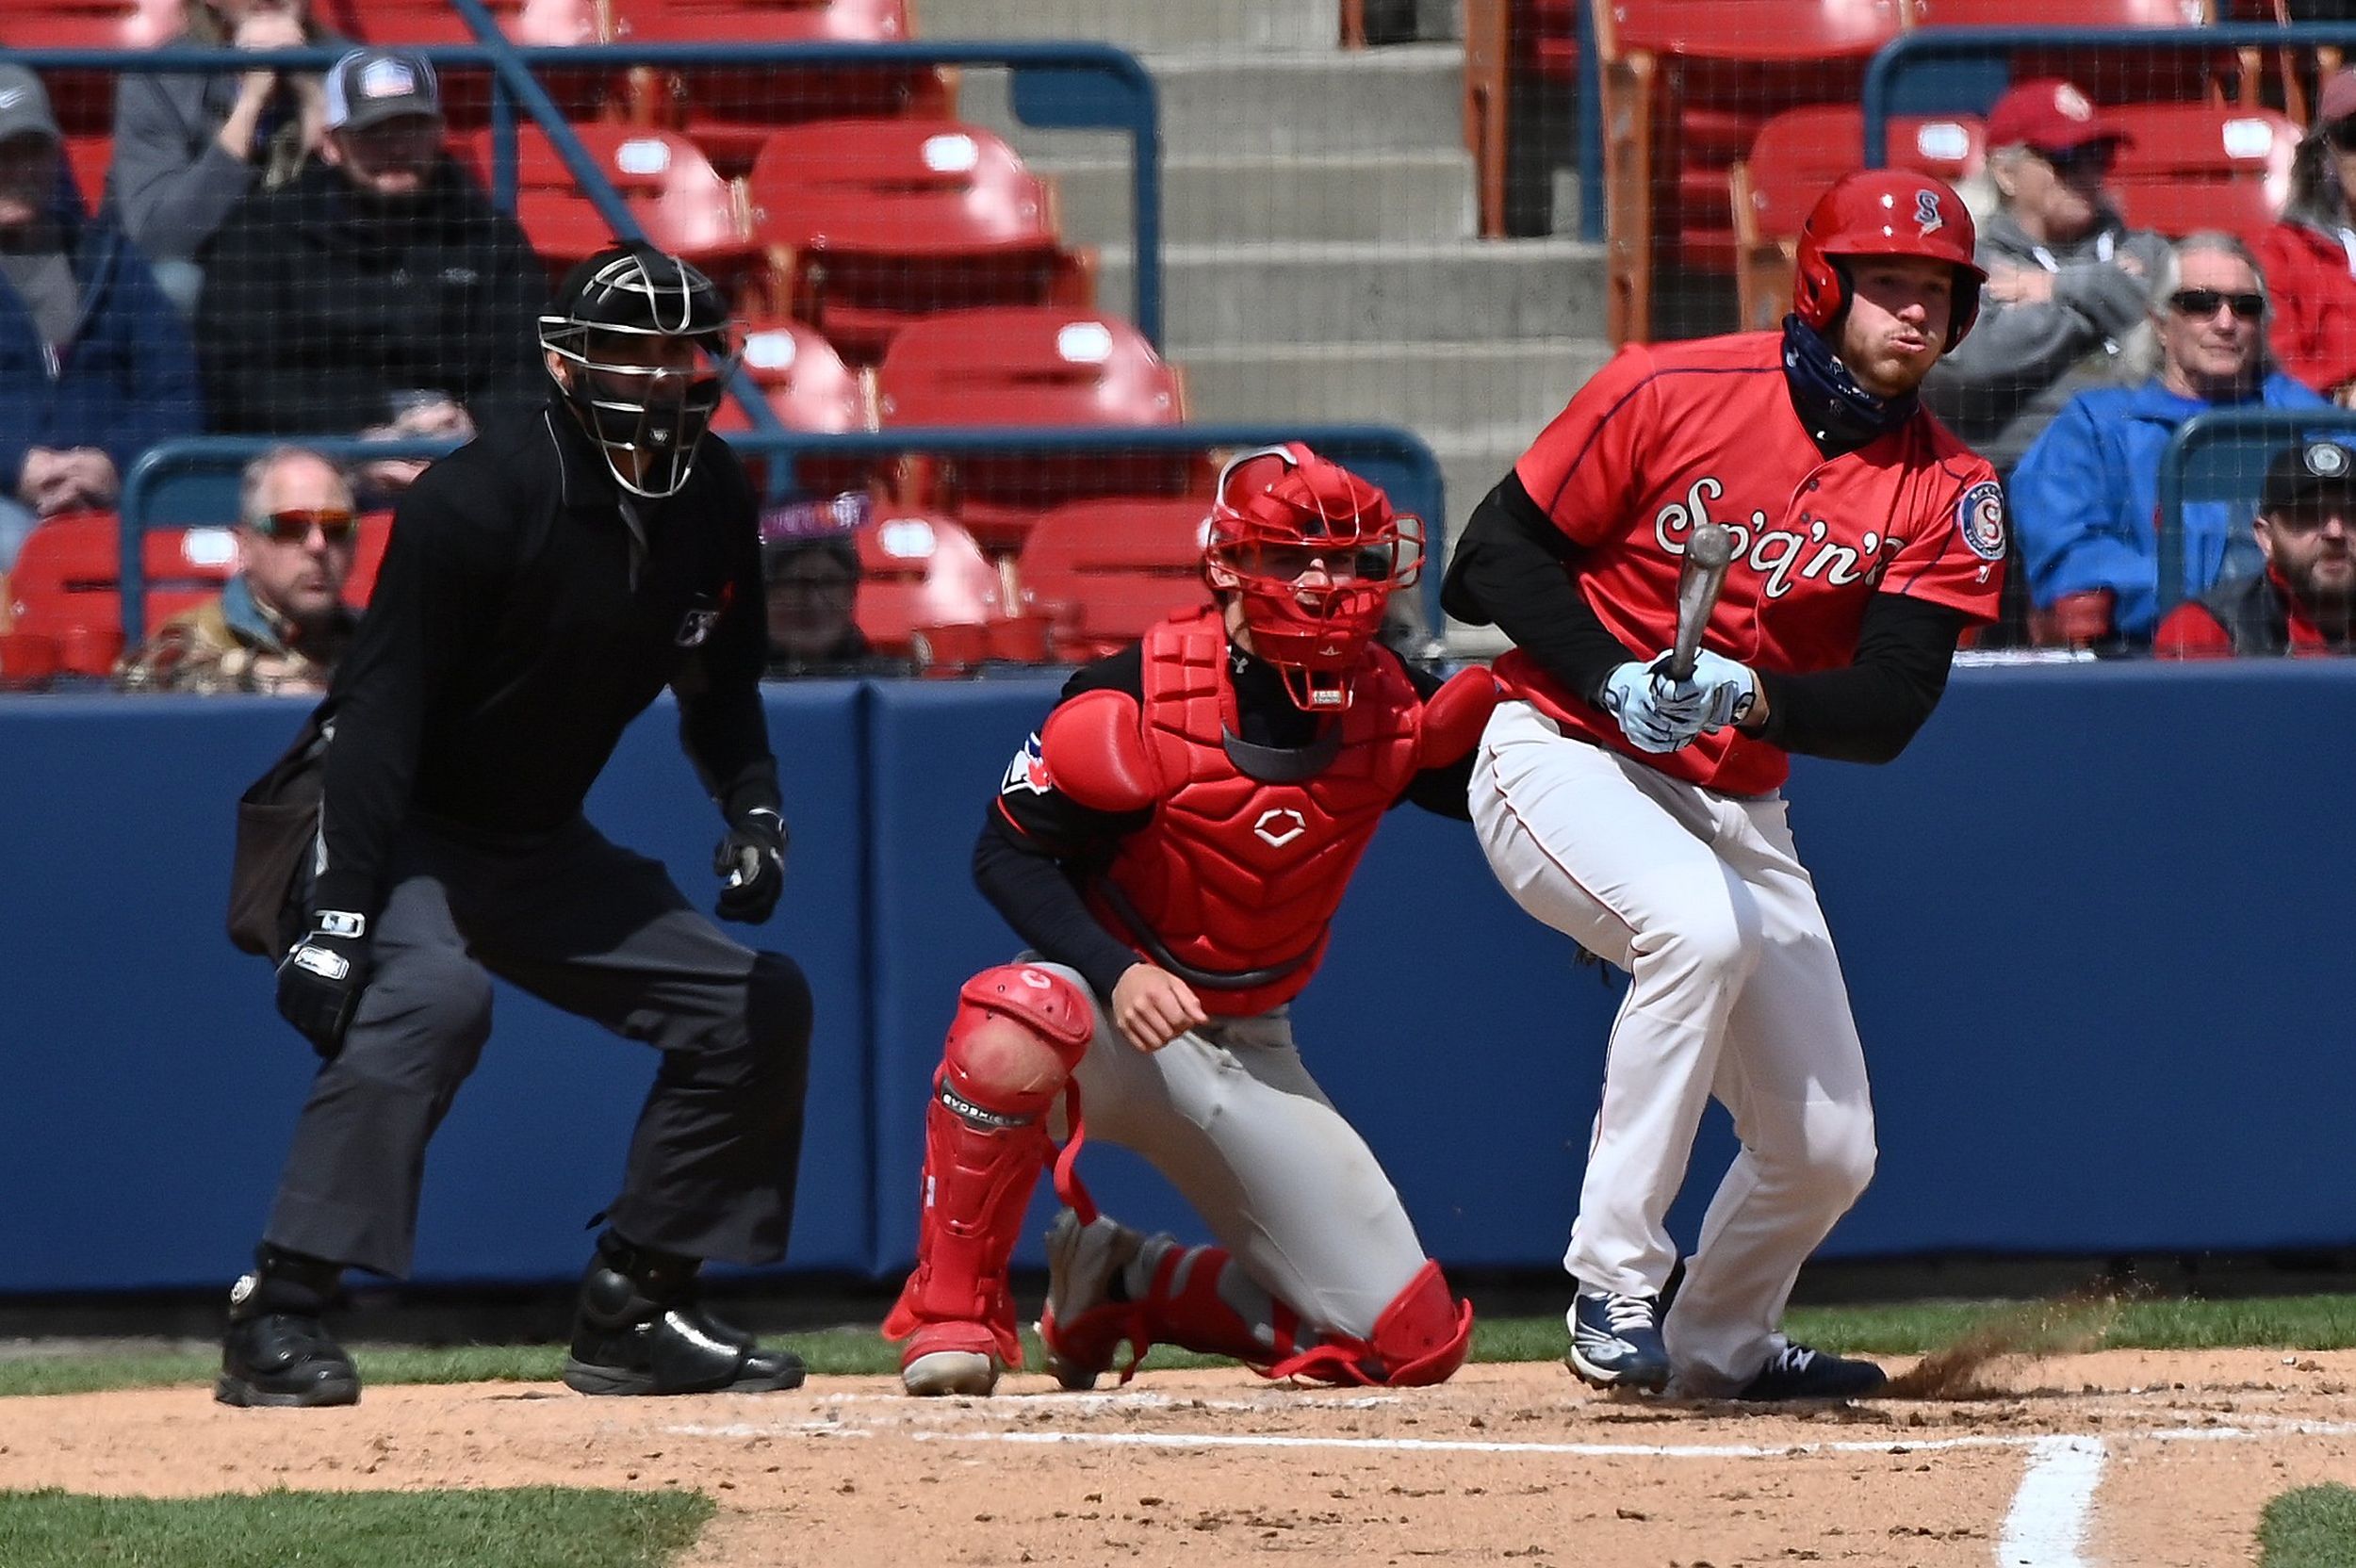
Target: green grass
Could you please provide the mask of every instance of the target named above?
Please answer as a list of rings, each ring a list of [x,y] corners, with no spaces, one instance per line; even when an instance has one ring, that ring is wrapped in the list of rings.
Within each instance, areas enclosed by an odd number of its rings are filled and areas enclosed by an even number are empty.
[[[691,1545],[715,1510],[710,1498],[695,1493],[525,1488],[474,1491],[353,1493],[285,1492],[172,1500],[99,1497],[53,1491],[0,1493],[0,1563],[19,1568],[659,1568]]]
[[[2278,1495],[2264,1510],[2259,1531],[2262,1568],[2356,1568],[2356,1491],[2343,1485],[2322,1485],[2299,1489]]]
[[[2158,1300],[2124,1303],[2072,1317],[2100,1325],[2099,1346],[2113,1348],[2179,1349],[2258,1347],[2321,1350],[2356,1347],[2356,1296],[2309,1296],[2234,1300]],[[1939,1350],[1990,1322],[2021,1319],[2029,1310],[2011,1303],[1933,1301],[1894,1306],[1796,1309],[1787,1324],[1793,1338],[1831,1350],[1902,1355]],[[0,1359],[0,1396],[91,1392],[121,1388],[209,1383],[218,1366],[214,1353],[145,1353]],[[564,1356],[561,1346],[499,1346],[425,1349],[359,1345],[353,1348],[365,1381],[381,1384],[555,1380]],[[1530,1362],[1558,1360],[1566,1349],[1566,1331],[1559,1315],[1483,1319],[1477,1324],[1474,1361]],[[896,1351],[866,1329],[845,1330],[782,1337],[817,1373],[879,1375],[896,1370]],[[1211,1365],[1219,1360],[1157,1347],[1151,1361],[1157,1368]],[[1032,1365],[1039,1365],[1037,1342],[1025,1331]]]

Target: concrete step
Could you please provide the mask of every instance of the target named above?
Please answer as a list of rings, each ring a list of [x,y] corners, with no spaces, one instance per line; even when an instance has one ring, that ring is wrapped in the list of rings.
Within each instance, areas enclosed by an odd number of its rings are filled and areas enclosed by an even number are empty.
[[[1253,246],[1180,244],[1164,247],[1165,319],[1170,351],[1183,361],[1191,348],[1269,343],[1457,342],[1521,338],[1600,338],[1604,334],[1603,247],[1562,239],[1422,243],[1302,243]],[[1135,270],[1128,246],[1103,251],[1098,299],[1109,310],[1130,309]]]
[[[1416,44],[1349,52],[1218,49],[1153,56],[1146,61],[1156,82],[1165,157],[1197,161],[1218,154],[1257,156],[1439,151],[1462,146],[1463,49],[1455,43]],[[1103,156],[1105,139],[1093,133],[1027,131],[1013,120],[1005,73],[976,69],[963,74],[959,109],[964,118],[1006,134],[1026,158]]]
[[[1164,238],[1170,242],[1319,240],[1433,240],[1469,238],[1476,223],[1474,166],[1470,155],[1460,150],[1398,154],[1374,161],[1348,155],[1166,161],[1163,171]],[[1131,167],[1126,155],[1109,158],[1034,161],[1033,168],[1055,177],[1063,192],[1062,214],[1065,231],[1082,243],[1122,244],[1131,238]]]
[[[924,41],[974,39],[1102,41],[1140,53],[1213,46],[1257,46],[1304,50],[1337,47],[1340,33],[1339,0],[921,0],[918,21]]]
[[[1432,440],[1445,436],[1481,439],[1489,447],[1527,443],[1611,353],[1598,339],[1507,339],[1494,342],[1282,344],[1204,347],[1183,355],[1193,418],[1244,423],[1310,417],[1322,422],[1369,422],[1405,426]]]

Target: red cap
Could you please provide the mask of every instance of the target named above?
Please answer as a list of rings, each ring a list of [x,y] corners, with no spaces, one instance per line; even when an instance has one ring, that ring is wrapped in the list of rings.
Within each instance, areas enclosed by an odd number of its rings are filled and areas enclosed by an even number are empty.
[[[2062,152],[2100,140],[2132,143],[2133,136],[2105,121],[2098,107],[2075,86],[2061,78],[2043,78],[2021,83],[2004,95],[1990,110],[1986,122],[1986,144],[1992,149],[2025,143],[2037,150]]]
[[[2321,89],[2317,112],[2317,124],[2327,126],[2356,114],[2356,70],[2341,69],[2326,80]]]

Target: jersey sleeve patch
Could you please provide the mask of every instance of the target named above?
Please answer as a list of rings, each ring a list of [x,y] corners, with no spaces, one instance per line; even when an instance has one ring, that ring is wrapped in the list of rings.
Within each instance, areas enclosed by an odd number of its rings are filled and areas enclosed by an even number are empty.
[[[1974,484],[1966,491],[1956,505],[1955,525],[1968,547],[1982,560],[2001,562],[2007,551],[2004,497],[1999,482],[1989,480]]]
[[[1034,731],[1009,762],[1001,788],[1001,794],[1009,796],[1023,792],[1038,795],[1046,795],[1054,786],[1044,762],[1040,736]]]

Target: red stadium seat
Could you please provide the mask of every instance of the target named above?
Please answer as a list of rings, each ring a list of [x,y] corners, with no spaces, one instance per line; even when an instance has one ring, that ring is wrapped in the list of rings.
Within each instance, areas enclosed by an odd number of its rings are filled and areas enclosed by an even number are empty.
[[[1746,153],[1766,119],[1803,105],[1854,101],[1868,58],[1901,29],[1899,0],[1590,0],[1601,80],[1608,242],[1608,332],[1614,342],[1644,339],[1652,333],[1652,271],[1661,262],[1723,273],[1733,271],[1735,238],[1726,183],[1728,167]]]
[[[632,73],[632,117],[637,122],[671,126],[689,134],[731,177],[748,171],[771,133],[782,125],[838,117],[908,115],[942,120],[954,114],[954,93],[944,74],[935,69],[851,69],[837,65],[824,69],[748,67]],[[616,0],[616,41],[637,43],[721,41],[751,45],[811,42],[897,42],[913,36],[907,0]]]
[[[1794,242],[1809,209],[1835,179],[1862,166],[1863,124],[1860,111],[1852,106],[1811,106],[1780,114],[1763,125],[1746,159],[1730,168],[1728,178],[1737,241],[1736,279],[1742,326],[1752,331],[1775,328],[1789,308]],[[1984,125],[1975,115],[1894,117],[1888,137],[1890,165],[1929,172],[1952,183],[1976,172],[1985,157]]]
[[[2126,99],[2195,99],[2214,95],[2222,103],[2223,79],[2240,74],[2244,92],[2255,92],[2256,50],[2238,59],[2229,51],[2126,49],[2072,45],[2063,48],[2020,49],[2004,62],[2014,83],[2039,77],[2067,78],[2098,102]],[[2174,29],[2210,24],[2218,19],[2216,0],[2070,0],[2059,7],[2051,0],[1906,0],[1908,28],[2046,28],[2057,25],[2116,29]]]
[[[877,428],[869,377],[846,365],[832,344],[809,325],[785,318],[756,318],[744,324],[742,342],[744,371],[761,388],[777,417],[788,430],[818,433],[868,431]],[[829,495],[868,489],[872,478],[873,459],[801,458],[795,467],[800,488],[809,494]],[[753,421],[733,399],[724,403],[712,428],[723,434],[749,432]]]
[[[359,531],[353,566],[346,581],[344,600],[356,608],[364,608],[368,603],[389,540],[394,513],[388,510],[362,514],[358,519]]]
[[[601,171],[622,194],[651,242],[719,274],[741,269],[757,253],[737,190],[719,177],[698,148],[676,133],[605,123],[582,123],[572,126]],[[544,131],[527,126],[517,129],[516,218],[552,276],[613,242],[613,230],[584,194]],[[487,129],[474,135],[469,146],[477,172],[488,189],[491,181],[496,135]]]
[[[1039,307],[955,312],[914,323],[901,333],[876,372],[877,410],[883,426],[1164,426],[1183,422],[1186,413],[1183,379],[1128,322]],[[938,505],[955,495],[957,514],[991,548],[1017,546],[1040,509],[1085,494],[1172,494],[1191,485],[1203,464],[1190,454],[1097,454],[1077,460],[1057,460],[1034,452],[1005,457],[971,456],[936,466],[918,460],[908,465],[908,498]]]
[[[183,0],[8,0],[0,6],[0,49],[149,49],[169,41],[185,27]],[[46,73],[43,81],[60,127],[70,136],[109,133],[112,126],[115,77],[105,72]],[[94,192],[84,191],[95,205]]]
[[[328,30],[359,42],[379,45],[418,45],[476,42],[472,30],[448,0],[313,0],[312,13]],[[612,24],[606,0],[486,0],[486,6],[510,42],[534,47],[567,47],[610,41]],[[623,92],[608,73],[535,69],[535,76],[570,121],[621,114]],[[490,118],[490,73],[480,71],[443,72],[439,84],[445,117],[462,130],[482,126]]]
[[[2203,104],[2144,104],[2104,108],[2103,115],[2133,135],[2134,143],[2121,149],[2108,188],[2130,222],[2175,237],[2203,229],[2223,229],[2252,244],[2275,222],[2288,195],[2291,160],[2302,133],[2288,118],[2270,110],[2220,107]]]
[[[75,631],[120,629],[123,612],[120,591],[120,523],[113,513],[84,512],[58,515],[43,521],[25,540],[8,581],[16,630],[53,637],[70,645]],[[216,594],[237,568],[235,537],[227,527],[150,530],[144,537],[142,557],[146,586],[144,614],[146,634],[152,635],[165,620]],[[103,676],[107,669],[75,667],[74,673]]]
[[[749,178],[753,232],[770,251],[774,307],[818,326],[854,364],[874,364],[898,329],[923,315],[990,305],[1052,303],[1088,309],[1093,299],[1093,253],[1067,251],[1060,242],[1054,188],[1024,169],[1006,141],[987,130],[948,121],[838,120],[785,128],[768,138]]]
[[[1043,514],[1037,521],[1018,558],[1023,603],[1053,617],[1055,652],[1065,660],[1086,660],[1118,650],[1170,613],[1207,603],[1210,595],[1201,574],[1201,553],[1210,503],[1206,498],[1113,498],[1072,502]]]
[[[1000,574],[970,533],[952,519],[915,512],[886,509],[855,535],[862,573],[855,615],[860,629],[878,651],[907,654],[918,629],[944,626],[982,626],[1006,614]]]
[[[112,156],[112,138],[106,134],[69,134],[64,139],[64,154],[86,210],[94,214],[102,204]]]

